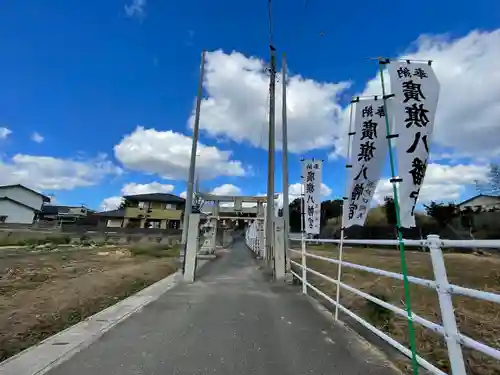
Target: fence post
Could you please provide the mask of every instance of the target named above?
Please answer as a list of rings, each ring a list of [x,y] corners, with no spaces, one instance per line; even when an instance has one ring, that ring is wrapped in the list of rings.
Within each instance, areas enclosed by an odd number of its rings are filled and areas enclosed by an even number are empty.
[[[303,294],[307,294],[307,286],[306,265],[306,249],[305,234],[306,233],[302,232],[301,243],[301,252],[302,260],[301,258],[302,270],[302,290]]]
[[[466,375],[465,367],[462,350],[458,334],[459,332],[457,326],[451,295],[449,291],[449,285],[442,251],[440,245],[440,239],[438,235],[427,235],[427,243],[429,247],[436,285],[436,290],[438,294],[438,298],[443,326],[445,335],[445,339],[448,351],[448,355],[453,375]]]

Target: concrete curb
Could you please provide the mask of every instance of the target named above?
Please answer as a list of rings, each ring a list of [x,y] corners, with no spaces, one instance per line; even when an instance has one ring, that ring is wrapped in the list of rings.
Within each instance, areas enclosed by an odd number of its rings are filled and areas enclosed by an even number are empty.
[[[150,303],[156,300],[167,291],[182,282],[182,274],[180,270],[129,297],[52,336],[6,360],[0,364],[0,374],[5,375],[41,375],[46,373],[96,341],[105,333]],[[199,260],[197,270],[210,261],[207,260]]]

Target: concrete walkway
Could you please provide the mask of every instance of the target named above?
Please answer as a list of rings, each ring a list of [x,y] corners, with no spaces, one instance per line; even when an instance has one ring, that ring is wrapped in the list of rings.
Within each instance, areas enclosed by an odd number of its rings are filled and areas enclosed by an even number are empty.
[[[390,375],[398,373],[384,361],[377,351],[358,339],[352,332],[334,323],[325,315],[317,311],[307,299],[300,295],[298,288],[268,281],[259,269],[258,265],[242,242],[238,240],[224,257],[203,268],[196,283],[179,285],[107,333],[99,340],[47,374],[54,375],[182,375],[204,374],[237,375],[303,375],[307,374],[324,375]]]

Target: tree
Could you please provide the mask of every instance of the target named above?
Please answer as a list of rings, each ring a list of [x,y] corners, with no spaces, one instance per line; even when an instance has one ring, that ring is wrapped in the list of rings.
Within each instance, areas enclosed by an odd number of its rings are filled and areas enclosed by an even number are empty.
[[[321,220],[320,227],[323,228],[327,224],[328,220],[333,218],[337,218],[342,216],[342,212],[343,200],[339,199],[334,200],[328,200],[321,203]],[[291,232],[301,232],[301,198],[297,198],[289,204],[289,223]]]
[[[470,229],[474,227],[474,213],[472,208],[470,207],[465,207],[465,209],[461,212],[460,213],[460,219],[462,227]]]
[[[130,207],[132,206],[132,202],[124,198],[123,198],[118,208],[118,209],[122,210],[120,209],[125,209],[126,207]]]
[[[457,214],[457,206],[451,203],[446,205],[439,203],[439,204],[433,201],[428,205],[424,205],[427,215],[435,219],[435,220],[442,228],[446,227],[451,224],[452,220]]]
[[[321,219],[320,228],[324,227],[329,219],[340,217],[342,216],[342,212],[343,200],[339,199],[334,200],[328,200],[321,203]]]
[[[368,226],[384,226],[388,224],[387,221],[385,213],[384,206],[377,206],[375,207],[370,209],[367,215],[365,225]]]
[[[292,201],[289,205],[289,213],[290,231],[293,232],[300,232],[301,230],[301,198],[296,198],[296,199]]]
[[[500,164],[490,164],[486,182],[481,182],[477,180],[475,181],[476,189],[479,194],[487,195],[500,196]]]
[[[394,227],[394,232],[395,238],[398,238],[398,234],[396,224],[397,226],[397,216],[395,203],[393,198],[391,197],[386,196],[385,198],[384,196],[384,206],[383,204],[384,211],[387,221],[390,225]],[[398,248],[397,244],[395,248]]]
[[[384,206],[384,211],[387,221],[390,225],[395,226],[397,225],[397,218],[395,204],[394,199],[391,197],[386,196],[385,198],[384,196],[384,203],[383,208]]]

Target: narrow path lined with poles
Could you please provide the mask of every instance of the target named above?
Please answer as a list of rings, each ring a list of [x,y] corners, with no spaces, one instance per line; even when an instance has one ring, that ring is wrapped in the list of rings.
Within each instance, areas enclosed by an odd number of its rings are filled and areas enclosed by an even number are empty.
[[[325,375],[389,375],[398,373],[376,350],[362,341],[352,332],[342,326],[335,324],[331,318],[314,308],[313,304],[300,294],[299,288],[269,281],[242,241],[238,239],[222,258],[204,267],[196,283],[179,285],[110,331],[93,344],[47,374],[52,375],[149,375],[172,374],[181,375],[204,374],[239,375],[302,375],[306,374]]]

